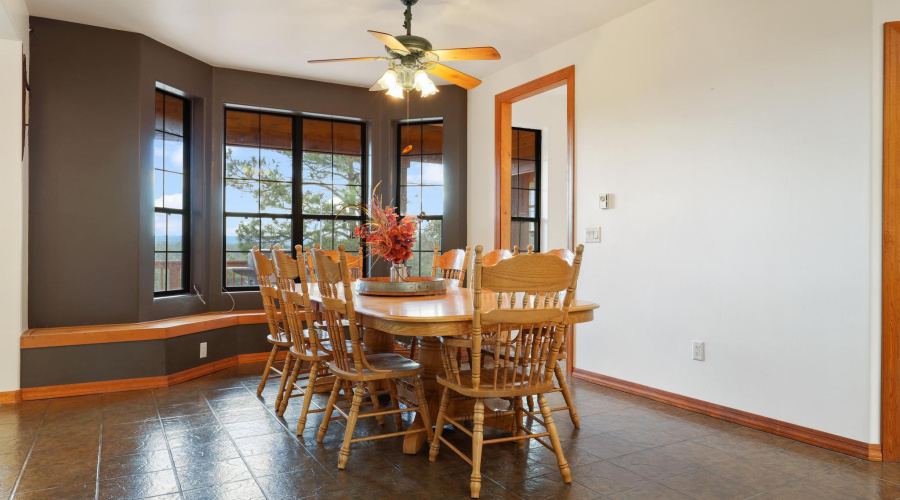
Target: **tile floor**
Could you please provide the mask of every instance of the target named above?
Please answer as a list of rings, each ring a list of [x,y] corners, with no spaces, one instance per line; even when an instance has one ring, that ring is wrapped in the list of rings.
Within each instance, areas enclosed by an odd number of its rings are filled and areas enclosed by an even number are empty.
[[[300,400],[293,400],[283,420],[271,412],[276,384],[272,381],[261,399],[254,394],[262,365],[243,365],[167,389],[59,399],[0,407],[0,498],[33,499],[221,499],[352,498],[467,499],[470,467],[445,447],[434,464],[427,460],[427,448],[414,456],[402,455],[400,438],[355,444],[346,471],[335,468],[344,426],[334,421],[324,444],[314,442],[320,414],[312,416],[302,437],[294,434]],[[742,499],[900,499],[900,465],[867,462],[616,391],[576,381],[571,384],[583,425],[575,430],[564,412],[555,413],[574,480],[570,486],[562,484],[553,454],[536,443],[522,451],[510,443],[485,447],[483,498],[549,498],[637,500]],[[381,430],[372,418],[361,420],[358,430],[370,433],[394,430],[391,417]],[[466,435],[448,430],[444,434],[468,451]]]

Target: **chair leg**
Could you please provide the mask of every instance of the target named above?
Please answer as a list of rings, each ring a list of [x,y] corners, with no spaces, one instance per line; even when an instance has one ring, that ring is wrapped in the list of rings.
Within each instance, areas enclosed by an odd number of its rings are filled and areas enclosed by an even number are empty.
[[[530,412],[534,412],[534,397],[530,395],[526,397],[528,408]]]
[[[375,393],[375,382],[368,382],[366,384],[370,398],[371,399],[374,411],[380,411],[380,405],[378,399],[378,397]],[[384,415],[379,415],[375,417],[377,422],[380,426],[384,425]]]
[[[413,378],[414,389],[416,393],[418,412],[422,417],[425,429],[427,440],[428,441],[432,440],[433,435],[427,400],[425,395],[423,382],[421,376],[417,375]]]
[[[393,379],[389,379],[387,382],[392,404],[392,408],[395,410],[399,410],[400,408],[398,396],[397,391],[396,381]],[[398,431],[404,430],[402,428],[402,417],[400,413],[394,413],[394,421]]]
[[[298,420],[296,434],[301,436],[305,428],[306,420],[312,397],[314,393],[315,384],[318,376],[319,362],[314,360],[311,365],[309,380],[305,390],[304,391],[304,397],[301,410],[301,414]]]
[[[418,350],[418,338],[414,336],[411,341],[410,344],[410,358],[411,360],[415,360],[417,356]]]
[[[265,387],[268,377],[270,370],[272,367],[277,356],[279,348],[277,345],[273,345],[272,350],[266,364],[262,377],[262,379],[258,387],[257,396],[261,395]]]
[[[444,425],[445,415],[449,405],[450,389],[444,388],[440,403],[434,434],[430,447],[429,458],[430,461],[435,461],[439,451],[440,443],[440,439]]]
[[[521,397],[517,397],[513,399],[514,415],[512,434],[516,436],[522,436],[525,434],[524,429],[524,421],[523,416],[524,416]],[[517,440],[516,443],[518,449],[524,449],[525,440]]]
[[[291,371],[287,382],[285,395],[283,396],[281,404],[277,411],[278,416],[283,416],[286,410],[291,395],[293,394],[296,382],[299,376],[299,373],[302,367],[302,361],[299,359],[294,360],[294,365]],[[287,370],[287,367],[285,367],[285,374]]]
[[[356,385],[350,411],[346,425],[345,433],[342,446],[340,452],[338,465],[338,469],[344,469],[349,458],[351,442],[353,434],[360,410],[364,390],[364,384],[360,382]]]
[[[557,457],[559,469],[565,483],[571,483],[571,472],[563,453],[557,429],[553,421],[550,408],[548,402],[543,394],[538,394],[538,402],[545,425],[550,435],[550,440]]]
[[[480,494],[482,478],[480,470],[482,459],[484,411],[484,406],[483,399],[479,398],[475,401],[474,412],[473,443],[472,466],[473,468],[470,481],[471,498],[479,498]]]
[[[555,376],[560,387],[569,412],[572,423],[576,428],[580,428],[580,421],[566,381],[564,372],[558,362],[554,370]]]
[[[285,357],[279,384],[279,387],[275,403],[276,412],[278,412],[281,407],[284,396],[286,384],[292,370],[292,358],[290,350],[288,350]]]
[[[342,386],[342,382],[340,379],[336,379],[333,389],[328,401],[324,414],[324,418],[317,434],[317,442],[321,443],[323,440],[327,432],[329,423]]]

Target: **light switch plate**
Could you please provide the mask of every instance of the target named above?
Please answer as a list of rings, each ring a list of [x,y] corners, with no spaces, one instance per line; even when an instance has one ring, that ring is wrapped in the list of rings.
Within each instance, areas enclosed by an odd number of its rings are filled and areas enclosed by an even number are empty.
[[[586,227],[585,230],[585,243],[600,243],[600,227]]]

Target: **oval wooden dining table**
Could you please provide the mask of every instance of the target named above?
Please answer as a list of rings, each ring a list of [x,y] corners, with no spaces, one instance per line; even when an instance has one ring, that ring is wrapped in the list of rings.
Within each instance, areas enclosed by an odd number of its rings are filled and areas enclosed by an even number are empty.
[[[441,388],[435,379],[443,369],[439,351],[441,343],[440,337],[465,335],[472,333],[473,313],[473,292],[469,289],[450,284],[446,294],[420,297],[389,297],[358,294],[355,282],[353,288],[354,303],[358,323],[364,327],[364,342],[369,352],[394,352],[394,335],[419,337],[419,348],[418,361],[424,368],[423,380],[432,421],[437,414]],[[571,305],[567,323],[570,325],[592,321],[595,309],[600,305],[576,298]],[[404,453],[415,454],[425,442],[426,434],[421,432],[405,436],[403,447]],[[509,423],[500,418],[490,419],[486,418],[485,425],[506,429],[510,428]],[[321,297],[316,286],[310,286],[310,298],[315,308],[321,305]],[[471,414],[468,407],[451,407],[450,413],[459,416]],[[483,295],[484,304],[496,303],[495,295],[487,290]],[[418,416],[410,428],[422,427],[423,423]],[[410,393],[405,396],[415,398],[414,394]]]

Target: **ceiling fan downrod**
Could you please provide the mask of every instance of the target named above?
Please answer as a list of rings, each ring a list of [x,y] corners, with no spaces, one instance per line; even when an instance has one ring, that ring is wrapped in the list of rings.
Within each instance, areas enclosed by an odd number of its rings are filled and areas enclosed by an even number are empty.
[[[405,21],[403,26],[406,30],[408,36],[411,35],[411,31],[412,11],[411,12],[412,5],[416,4],[418,0],[400,0],[406,6],[405,15],[404,13]]]

